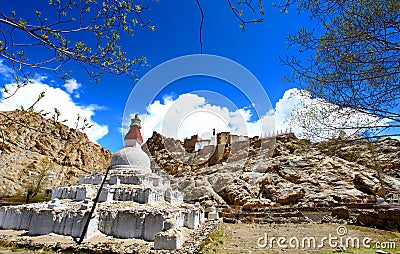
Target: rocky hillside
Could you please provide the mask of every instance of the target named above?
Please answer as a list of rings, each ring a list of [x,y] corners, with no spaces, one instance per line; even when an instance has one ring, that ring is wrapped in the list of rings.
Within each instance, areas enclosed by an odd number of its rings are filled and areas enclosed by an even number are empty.
[[[90,141],[85,134],[70,128],[62,124],[55,124],[50,120],[45,119],[39,115],[34,113],[29,113],[18,110],[10,112],[1,112],[0,119],[0,196],[8,196],[25,192],[26,187],[38,180],[39,173],[46,171],[46,175],[51,172],[54,172],[55,179],[51,181],[47,179],[44,183],[46,188],[54,185],[68,185],[77,182],[77,176],[98,169],[105,169],[108,165],[112,155],[110,151]]]
[[[280,206],[284,205],[307,206],[319,206],[332,205],[338,203],[361,203],[375,200],[376,196],[394,197],[400,193],[400,142],[393,139],[382,139],[374,142],[335,140],[315,144],[305,140],[298,139],[292,134],[282,135],[270,140],[249,142],[247,146],[242,145],[225,148],[223,157],[215,165],[209,166],[213,151],[206,153],[187,154],[183,152],[179,141],[165,138],[156,132],[147,142],[147,150],[152,156],[156,164],[170,175],[174,176],[171,180],[174,187],[184,192],[186,200],[195,201],[203,201],[210,200],[222,204],[253,206]]]

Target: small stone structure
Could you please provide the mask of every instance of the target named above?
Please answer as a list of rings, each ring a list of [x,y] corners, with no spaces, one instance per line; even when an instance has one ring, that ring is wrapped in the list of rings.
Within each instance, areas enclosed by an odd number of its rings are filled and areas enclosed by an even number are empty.
[[[195,151],[195,147],[196,143],[197,142],[201,139],[199,137],[196,133],[196,135],[192,135],[191,138],[185,138],[184,141],[184,145],[185,151],[190,153]]]
[[[206,216],[210,219],[219,219],[219,215],[216,208],[213,206],[209,207],[204,211],[208,213],[208,216]]]
[[[100,232],[106,235],[118,238],[136,238],[153,241],[155,249],[176,249],[181,247],[185,240],[182,228],[197,229],[205,220],[205,211],[199,204],[191,204],[183,203],[183,196],[180,192],[171,189],[169,181],[153,173],[150,167],[150,160],[140,147],[143,141],[140,131],[140,119],[136,116],[132,121],[130,129],[125,138],[125,147],[114,154],[110,167],[109,174],[101,191],[96,208],[91,218],[85,237],[87,239]],[[97,171],[89,176],[80,176],[77,186],[60,187],[52,188],[52,200],[48,202],[4,207],[0,207],[0,229],[26,230],[29,235],[42,235],[53,233],[79,238],[81,235],[93,204],[93,200],[98,192],[104,177],[102,172]],[[213,220],[219,216],[213,210],[210,214]]]

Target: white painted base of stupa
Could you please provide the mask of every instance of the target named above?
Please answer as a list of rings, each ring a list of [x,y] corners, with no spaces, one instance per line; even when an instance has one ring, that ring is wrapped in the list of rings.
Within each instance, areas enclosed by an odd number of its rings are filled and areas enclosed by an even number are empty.
[[[180,246],[184,241],[182,239],[183,235],[178,234],[180,228],[184,227],[190,229],[198,228],[203,220],[204,216],[204,212],[202,208],[198,206],[182,204],[174,206],[165,202],[161,202],[150,204],[139,204],[127,201],[123,202],[120,201],[107,203],[99,204],[90,222],[88,230],[85,237],[87,239],[100,232],[108,236],[119,238],[133,238],[142,239],[148,241],[155,241],[155,246],[163,247]],[[62,200],[57,206],[53,206],[54,201],[47,203],[40,203],[0,208],[0,229],[26,230],[29,235],[44,235],[52,233],[79,238],[91,207],[90,202],[86,200],[81,202],[66,200]],[[161,232],[168,232],[157,237],[155,236]],[[169,238],[172,243],[166,243]],[[177,235],[171,236],[175,232]]]

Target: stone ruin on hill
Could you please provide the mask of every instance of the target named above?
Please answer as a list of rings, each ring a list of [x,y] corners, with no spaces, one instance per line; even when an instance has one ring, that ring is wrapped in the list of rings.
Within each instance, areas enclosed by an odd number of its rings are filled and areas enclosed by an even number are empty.
[[[52,233],[80,238],[93,206],[93,198],[99,202],[95,208],[86,228],[84,239],[88,239],[100,232],[108,236],[127,239],[136,238],[154,242],[154,249],[176,249],[181,247],[185,240],[182,228],[197,229],[205,220],[205,211],[199,204],[188,204],[183,202],[183,195],[179,192],[171,189],[169,181],[151,171],[149,158],[140,147],[143,141],[140,131],[141,122],[136,115],[125,138],[125,147],[114,154],[106,180],[103,173],[95,172],[90,176],[79,178],[78,185],[74,186],[52,188],[52,200],[48,202],[14,206],[0,207],[0,229],[26,230],[28,235],[44,235]],[[218,213],[214,210],[208,213],[208,219],[218,219]],[[105,184],[103,188],[103,179]]]

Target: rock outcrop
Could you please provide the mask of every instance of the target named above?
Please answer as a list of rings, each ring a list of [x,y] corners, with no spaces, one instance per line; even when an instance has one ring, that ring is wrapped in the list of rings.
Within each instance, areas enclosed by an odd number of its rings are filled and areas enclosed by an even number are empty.
[[[94,170],[105,169],[109,164],[111,159],[112,153],[108,150],[90,141],[87,136],[83,133],[59,123],[54,124],[53,121],[45,119],[38,114],[31,112],[17,110],[9,112],[1,112],[0,117],[0,163],[0,195],[3,197],[25,192],[28,185],[36,181],[42,169],[46,167],[48,171],[54,172],[54,179],[51,183],[45,180],[45,187],[64,185],[70,185],[76,183],[79,175],[88,173]]]
[[[162,143],[165,138],[156,132],[147,142],[148,150],[158,167],[166,169],[167,173],[171,175],[171,184],[184,193],[186,201],[203,201],[210,200],[221,204],[253,206],[262,204],[266,206],[292,205],[301,206],[319,206],[334,205],[342,203],[356,203],[375,202],[377,196],[395,197],[400,191],[400,142],[389,138],[377,140],[371,143],[364,141],[353,142],[338,140],[316,143],[298,139],[292,134],[280,135],[273,139],[254,140],[244,147],[228,155],[228,160],[221,160],[213,166],[208,166],[208,159],[213,158],[211,154],[205,154],[200,151],[196,153],[187,153],[176,149],[172,152]],[[167,141],[179,145],[179,141],[173,141]],[[230,150],[233,146],[224,151]]]

